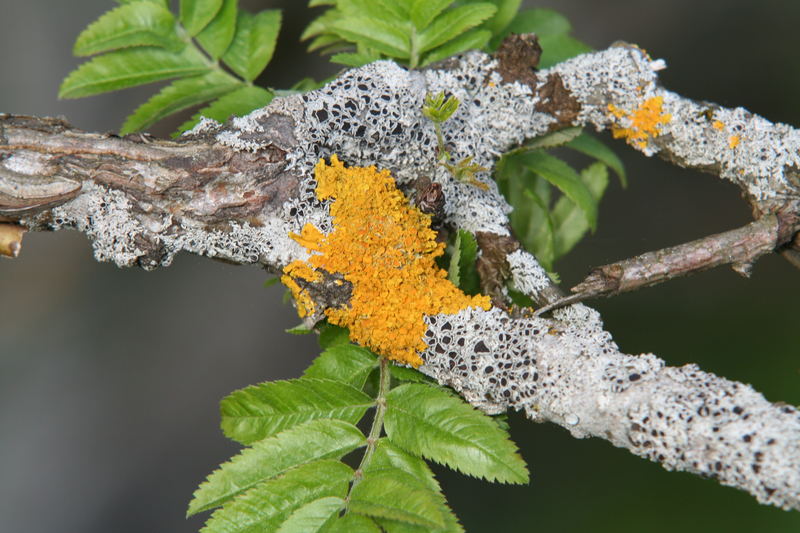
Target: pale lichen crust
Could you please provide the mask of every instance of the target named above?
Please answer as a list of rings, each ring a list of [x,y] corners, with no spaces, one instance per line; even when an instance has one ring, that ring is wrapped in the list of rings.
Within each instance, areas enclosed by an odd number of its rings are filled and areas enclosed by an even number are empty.
[[[436,241],[436,234],[430,227],[430,216],[409,205],[408,200],[397,188],[388,170],[378,171],[373,167],[345,167],[334,154],[330,166],[321,160],[316,168],[316,195],[320,201],[331,200],[330,210],[333,221],[333,231],[326,235],[310,224],[306,225],[300,235],[290,235],[311,253],[307,261],[294,261],[285,268],[282,280],[292,291],[301,317],[315,312],[314,303],[303,284],[320,280],[322,272],[340,274],[353,285],[349,305],[324,310],[329,322],[350,328],[351,338],[379,354],[399,362],[418,366],[423,362],[417,353],[428,348],[423,337],[427,328],[424,315],[451,314],[470,307],[489,309],[490,303],[488,296],[467,296],[449,281],[445,271],[436,266],[435,259],[443,254],[444,244]]]

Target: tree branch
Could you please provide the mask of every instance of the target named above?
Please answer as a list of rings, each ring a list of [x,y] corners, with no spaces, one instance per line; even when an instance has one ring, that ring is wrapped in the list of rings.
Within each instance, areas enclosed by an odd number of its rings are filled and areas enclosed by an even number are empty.
[[[471,53],[428,70],[409,72],[389,62],[379,62],[345,73],[320,91],[276,99],[270,106],[224,124],[206,121],[175,143],[136,135],[124,139],[75,131],[60,121],[0,116],[0,217],[30,229],[78,228],[92,240],[96,257],[121,266],[164,267],[182,250],[239,263],[258,263],[276,271],[309,253],[288,236],[310,223],[326,234],[333,229],[327,203],[316,200],[313,167],[320,158],[336,154],[350,165],[375,165],[391,170],[401,188],[410,192],[422,177],[441,185],[443,223],[481,235],[486,242],[507,242],[509,208],[486,171],[476,174],[487,190],[454,180],[437,162],[435,128],[420,112],[425,94],[446,91],[464,103],[441,131],[454,161],[473,156],[475,164],[491,169],[498,154],[526,140],[565,126],[590,124],[611,130],[648,155],[656,153],[677,164],[714,172],[738,185],[765,225],[780,212],[798,215],[800,133],[788,126],[772,124],[741,109],[730,110],[689,101],[658,87],[655,71],[664,66],[634,47],[623,46],[581,56],[543,72],[507,68],[483,54]],[[555,311],[553,318],[513,318],[499,308],[428,317],[423,371],[456,389],[473,404],[489,412],[522,409],[532,420],[558,422],[578,437],[598,436],[672,469],[691,471],[748,491],[762,502],[800,510],[800,414],[794,407],[770,403],[750,387],[702,372],[693,365],[671,369],[653,355],[632,356],[621,353],[604,329],[597,313],[579,304]],[[510,275],[515,287],[540,302],[554,301],[559,293],[532,255],[508,245],[491,260],[491,268]],[[524,83],[514,82],[514,72],[524,73]]]

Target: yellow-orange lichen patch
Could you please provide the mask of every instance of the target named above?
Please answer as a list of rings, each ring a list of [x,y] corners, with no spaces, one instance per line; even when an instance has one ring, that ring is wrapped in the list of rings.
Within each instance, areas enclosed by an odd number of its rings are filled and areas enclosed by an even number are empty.
[[[736,135],[733,135],[728,138],[728,142],[730,149],[735,149],[739,144],[741,140],[740,136]]]
[[[453,314],[468,307],[491,308],[488,296],[468,296],[447,280],[446,273],[436,265],[435,258],[443,254],[444,244],[436,242],[436,234],[430,227],[430,217],[410,205],[405,197],[397,188],[388,170],[378,171],[373,167],[345,167],[334,154],[329,165],[322,161],[316,166],[317,196],[320,200],[333,199],[330,209],[335,229],[326,236],[311,224],[306,225],[300,235],[292,234],[293,238],[313,253],[307,261],[295,261],[286,267],[282,279],[298,301],[298,313],[309,312],[308,297],[296,280],[314,281],[320,275],[316,268],[340,274],[353,285],[349,306],[325,309],[325,313],[331,323],[349,328],[352,339],[381,355],[417,367],[423,362],[417,353],[428,347],[423,339],[426,329],[423,316],[443,313]]]
[[[658,136],[660,132],[660,125],[668,123],[671,118],[671,114],[663,112],[663,96],[657,96],[646,99],[636,110],[630,112],[619,108],[612,104],[608,104],[608,110],[612,116],[627,123],[627,127],[612,125],[612,134],[614,138],[624,138],[631,144],[635,144],[641,148],[645,148],[649,139]]]
[[[713,128],[720,131],[724,129],[725,126],[724,123],[718,120],[715,120],[712,124]]]

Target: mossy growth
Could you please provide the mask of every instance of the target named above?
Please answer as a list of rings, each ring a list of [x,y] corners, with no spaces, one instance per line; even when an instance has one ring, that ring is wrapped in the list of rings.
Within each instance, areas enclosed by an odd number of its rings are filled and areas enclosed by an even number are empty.
[[[488,295],[467,296],[447,279],[447,273],[436,265],[435,259],[444,253],[444,244],[436,241],[436,234],[430,227],[430,217],[409,204],[407,199],[398,189],[388,170],[377,171],[375,167],[347,167],[333,154],[330,166],[321,160],[315,170],[317,197],[321,200],[332,199],[331,210],[335,230],[326,235],[307,223],[300,235],[290,234],[294,239],[308,249],[312,256],[306,261],[296,261],[285,267],[282,281],[292,290],[300,316],[314,313],[314,303],[296,280],[312,282],[320,279],[319,269],[340,274],[353,285],[349,305],[338,308],[328,308],[323,311],[331,323],[349,328],[351,339],[390,359],[417,367],[423,362],[419,355],[427,346],[424,340],[425,329],[424,315],[453,314],[471,306],[488,310],[491,305]]]

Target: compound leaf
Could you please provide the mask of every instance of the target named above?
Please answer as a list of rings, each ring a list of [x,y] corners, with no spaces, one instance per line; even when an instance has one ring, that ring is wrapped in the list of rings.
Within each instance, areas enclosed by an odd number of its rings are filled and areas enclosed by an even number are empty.
[[[348,40],[365,46],[393,57],[405,59],[409,57],[410,51],[410,43],[408,34],[401,28],[381,21],[377,21],[364,17],[348,17],[334,21],[330,26],[331,30]]]
[[[419,34],[418,52],[423,53],[433,49],[458,36],[492,16],[497,9],[494,5],[485,2],[463,5],[444,12]]]
[[[452,0],[413,0],[409,14],[410,18],[416,28],[421,31],[425,29],[438,15],[452,3]]]
[[[281,14],[279,10],[265,10],[253,15],[243,11],[239,11],[236,25],[236,31],[233,40],[222,59],[232,70],[241,76],[247,81],[253,81],[266,67],[273,55],[281,23]]]
[[[350,344],[340,344],[327,349],[313,361],[312,365],[304,372],[304,377],[335,380],[352,386],[360,390],[363,386],[369,374],[378,364],[377,356],[365,348]]]
[[[195,492],[187,513],[188,516],[222,505],[233,498],[261,482],[272,478],[296,466],[323,459],[339,458],[366,443],[365,437],[357,427],[341,420],[317,419],[299,425],[257,442],[252,446],[222,465],[203,482]]]
[[[370,518],[366,516],[357,514],[351,512],[345,515],[337,517],[326,525],[321,531],[325,533],[382,533],[377,524]]]
[[[597,202],[589,190],[575,170],[561,159],[540,151],[519,154],[522,164],[555,186],[581,208],[592,230],[596,228],[597,214]]]
[[[585,132],[569,141],[566,146],[600,161],[612,169],[617,175],[623,187],[627,186],[627,179],[623,163],[615,153],[603,143],[595,137]]]
[[[528,475],[526,466],[506,432],[502,430],[486,415],[476,410],[462,400],[438,388],[417,384],[404,384],[390,391],[387,396],[387,409],[385,417],[385,428],[390,441],[408,452],[419,455],[471,475],[501,482],[520,483],[528,482]]]
[[[234,90],[222,96],[207,106],[201,109],[177,129],[179,133],[190,130],[197,124],[202,116],[224,123],[231,115],[238,116],[245,115],[254,110],[266,106],[275,95],[271,91],[257,86],[247,85]]]
[[[322,531],[325,525],[345,507],[345,500],[339,497],[330,496],[315,500],[294,511],[280,526],[277,533],[313,533]]]
[[[557,202],[551,214],[554,230],[555,257],[560,257],[569,252],[581,239],[589,228],[581,209],[567,197],[562,196]],[[596,162],[581,172],[581,178],[588,188],[598,203],[608,185],[608,174],[607,167],[601,162]]]
[[[175,35],[175,21],[171,12],[159,2],[138,2],[122,5],[104,14],[80,33],[74,45],[73,52],[76,56],[86,56],[117,49],[138,46],[154,46],[172,49],[180,48],[184,44]]]
[[[400,521],[435,529],[443,528],[445,523],[439,507],[443,500],[441,495],[424,487],[414,477],[399,469],[388,469],[382,472],[365,475],[361,482],[354,486],[350,494],[349,507],[353,512],[374,517]]]
[[[276,531],[299,509],[319,499],[331,497],[344,499],[354,470],[339,461],[329,460],[322,460],[296,467],[277,478],[262,482],[240,495],[223,508],[216,510],[201,531],[203,533],[252,533],[264,531]]]
[[[216,60],[223,55],[230,45],[234,37],[236,30],[238,0],[224,0],[223,4],[214,18],[201,32],[196,35],[196,40],[211,57]]]
[[[145,129],[165,117],[186,108],[204,103],[230,91],[241,84],[238,81],[223,72],[217,71],[212,71],[207,74],[178,80],[165,87],[158,93],[136,109],[126,120],[120,131],[121,135]]]
[[[468,50],[478,50],[484,48],[491,37],[491,31],[480,29],[473,29],[453,39],[441,46],[432,50],[425,55],[421,62],[421,66],[425,66]]]
[[[190,36],[195,36],[208,25],[217,14],[222,6],[223,0],[180,0],[180,20],[186,30]]]
[[[124,49],[98,56],[82,64],[68,75],[61,85],[59,93],[59,98],[77,98],[126,88],[171,78],[197,75],[209,70],[201,53],[192,46],[188,46],[178,53],[150,47]]]
[[[287,381],[278,381],[259,384],[234,392],[221,401],[222,429],[226,436],[243,444],[249,444],[275,434],[309,420],[320,418],[333,418],[343,420],[354,424],[362,418],[368,408],[374,406],[374,401],[361,391],[349,385],[332,380],[322,379],[301,378]]]

